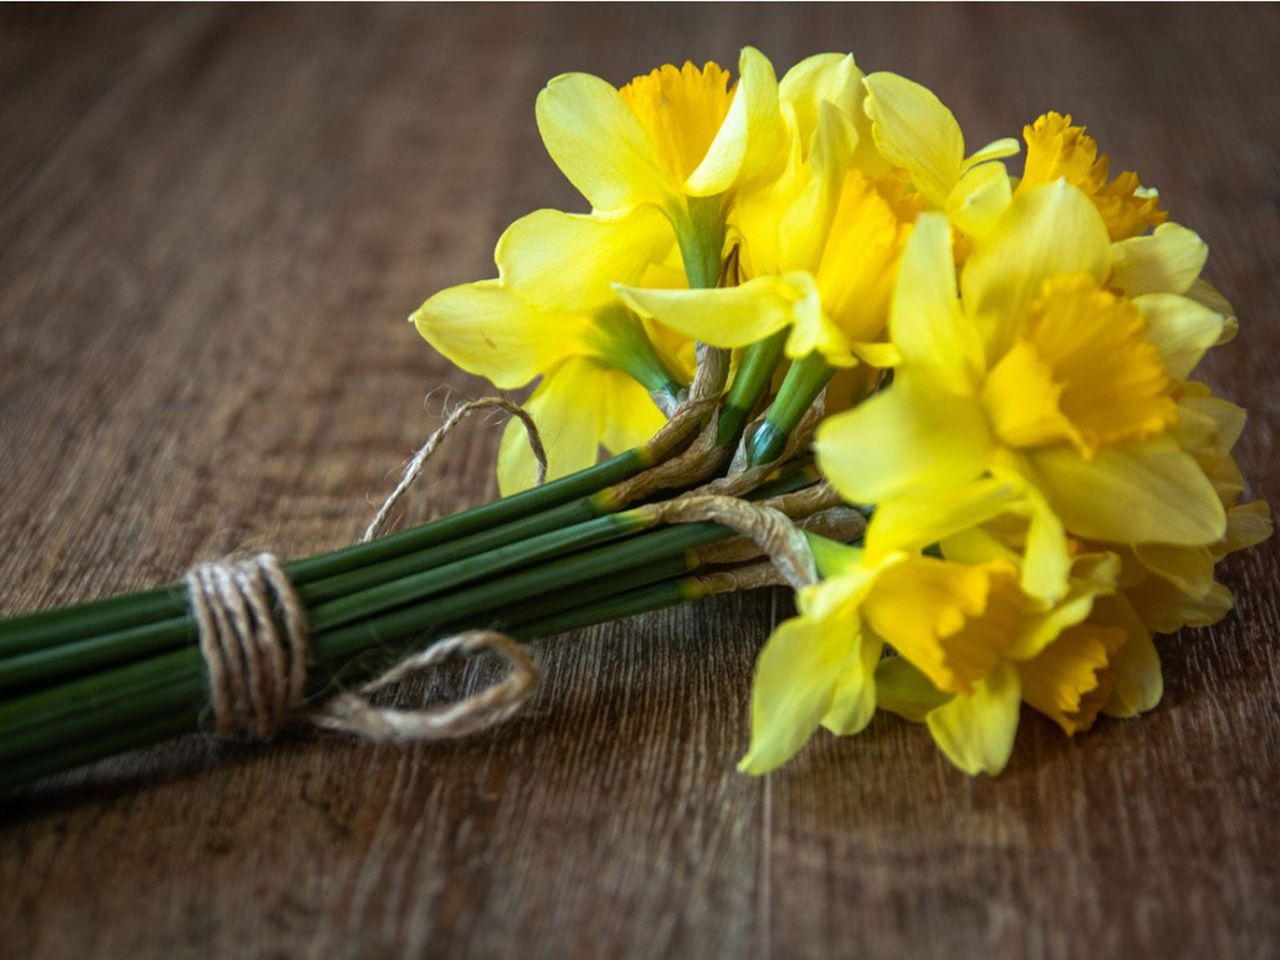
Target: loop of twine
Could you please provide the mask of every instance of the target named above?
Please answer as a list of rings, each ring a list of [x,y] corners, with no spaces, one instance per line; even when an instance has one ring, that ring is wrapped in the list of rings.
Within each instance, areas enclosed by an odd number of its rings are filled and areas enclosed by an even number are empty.
[[[471,630],[438,640],[426,649],[408,656],[355,692],[343,692],[310,709],[300,710],[305,700],[309,637],[305,608],[277,558],[268,552],[245,559],[230,558],[194,566],[185,578],[200,649],[207,670],[215,731],[224,734],[241,734],[269,740],[291,719],[301,719],[321,729],[348,733],[377,743],[439,740],[464,736],[507,720],[524,706],[540,676],[528,654],[512,639],[492,630]],[[512,669],[506,678],[460,701],[417,710],[374,707],[367,698],[451,657],[472,655],[487,651],[500,655]],[[459,406],[416,452],[399,483],[380,508],[359,542],[376,537],[393,509],[448,434],[470,413],[484,408],[501,408],[524,423],[537,464],[537,485],[545,481],[548,460],[536,425],[526,410],[504,399],[490,396]]]
[[[428,648],[403,659],[390,669],[355,692],[339,693],[308,713],[308,719],[314,726],[349,733],[374,742],[414,742],[447,739],[464,736],[504,722],[521,709],[536,685],[539,673],[525,649],[509,637],[497,631],[475,630],[454,635],[435,642]],[[463,700],[417,710],[374,708],[366,698],[456,655],[468,656],[486,651],[496,653],[510,665],[511,671],[505,679]]]
[[[537,465],[535,484],[539,486],[545,482],[547,471],[547,458],[539,431],[531,415],[519,405],[500,397],[485,397],[465,403],[455,409],[438,429],[434,431],[410,461],[400,481],[379,509],[361,537],[360,543],[369,541],[377,536],[395,505],[418,477],[426,463],[447,436],[466,416],[477,410],[496,407],[519,419],[525,428]]]

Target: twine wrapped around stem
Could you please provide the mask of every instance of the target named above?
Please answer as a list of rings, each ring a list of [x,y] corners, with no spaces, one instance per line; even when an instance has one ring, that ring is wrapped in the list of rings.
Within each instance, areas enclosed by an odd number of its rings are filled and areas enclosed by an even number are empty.
[[[425,650],[409,655],[356,692],[342,692],[313,707],[304,707],[309,636],[305,608],[277,558],[268,552],[244,560],[231,558],[198,565],[187,572],[186,585],[208,676],[215,731],[269,740],[288,722],[296,719],[327,730],[349,733],[374,742],[405,742],[448,739],[467,735],[509,719],[526,703],[540,676],[528,654],[513,640],[492,630],[468,631],[438,640]],[[513,669],[507,678],[463,700],[420,710],[374,707],[367,697],[456,655],[470,655],[485,651],[497,652]],[[366,530],[361,543],[377,535],[393,508],[443,441],[467,415],[479,409],[500,408],[523,421],[538,465],[537,484],[544,482],[547,469],[546,455],[537,426],[526,410],[500,397],[488,397],[466,403],[456,409],[420,448]]]
[[[535,688],[539,673],[526,651],[513,640],[492,630],[467,631],[438,640],[425,650],[406,657],[356,692],[342,692],[315,706],[304,708],[308,634],[303,606],[273,554],[263,553],[248,559],[217,561],[195,567],[186,577],[210,683],[210,700],[217,732],[269,739],[291,720],[377,742],[411,742],[461,737],[505,721],[521,708]],[[457,655],[470,655],[486,651],[498,653],[512,668],[507,678],[461,701],[417,710],[373,707],[367,697]]]

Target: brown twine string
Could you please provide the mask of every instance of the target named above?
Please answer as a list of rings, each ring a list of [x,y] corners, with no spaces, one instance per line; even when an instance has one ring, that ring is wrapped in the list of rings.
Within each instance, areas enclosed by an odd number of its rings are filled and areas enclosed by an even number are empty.
[[[728,527],[755,542],[788,584],[797,589],[819,582],[813,553],[803,532],[787,515],[774,507],[756,504],[731,497],[714,495],[676,499],[637,508],[662,522],[674,524],[713,521]]]
[[[716,444],[716,420],[715,415],[729,374],[729,353],[699,342],[697,346],[697,369],[687,397],[676,409],[662,429],[646,445],[646,451],[654,465],[631,478],[615,485],[606,492],[610,501],[619,507],[646,498],[656,492],[697,482],[712,474],[724,464],[729,455]]]
[[[793,518],[802,530],[846,543],[853,541],[864,533],[866,525],[865,517],[853,507],[835,506],[804,516],[799,516],[786,509],[780,511]],[[762,555],[760,547],[753,541],[744,537],[736,537],[698,548],[695,552],[699,566],[734,564],[755,560]]]
[[[726,570],[714,571],[699,575],[694,578],[702,592],[709,595],[745,591],[777,586],[786,586],[787,582],[774,565],[768,561],[761,561]]]
[[[221,733],[244,732],[264,740],[277,733],[288,713],[304,696],[308,641],[303,607],[274,555],[263,553],[245,560],[232,559],[199,565],[187,573],[186,582],[198,633],[198,643],[207,668],[216,730]]]
[[[688,396],[669,417],[668,422],[645,444],[645,450],[658,468],[693,435],[703,428],[707,416],[716,410],[728,378],[729,368],[728,352],[699,343],[697,347],[697,366]]]
[[[826,480],[801,489],[777,496],[766,501],[764,505],[776,509],[788,517],[793,519],[805,517],[835,507],[843,505],[843,500],[838,492]]]
[[[434,431],[408,464],[400,481],[379,509],[362,536],[360,542],[367,542],[377,536],[394,506],[418,477],[426,463],[443,441],[469,414],[479,409],[499,408],[520,420],[525,427],[537,464],[536,485],[542,485],[545,481],[547,470],[547,459],[538,429],[530,414],[519,406],[501,397],[485,397],[464,404],[455,409],[438,429]]]
[[[413,742],[448,739],[467,735],[504,722],[519,711],[535,687],[540,674],[525,649],[509,637],[496,631],[474,630],[441,639],[424,650],[403,659],[389,670],[354,693],[339,693],[308,713],[308,720],[315,726],[356,735],[375,742]],[[379,709],[371,707],[366,698],[456,655],[467,656],[486,651],[496,653],[511,667],[511,673],[503,680],[464,700],[419,710]]]
[[[199,648],[206,665],[216,732],[270,739],[289,719],[298,718],[323,729],[348,733],[375,742],[425,741],[461,737],[507,720],[524,705],[538,681],[538,669],[516,641],[494,631],[471,630],[436,641],[426,650],[410,655],[355,692],[344,692],[303,711],[309,644],[305,608],[275,555],[263,553],[247,559],[230,558],[199,565],[187,572],[186,585],[197,630]],[[486,651],[500,655],[512,669],[506,679],[460,701],[419,710],[374,707],[367,697],[456,655],[468,656]],[[544,483],[548,461],[535,422],[525,410],[502,398],[491,397],[469,402],[456,409],[415,454],[399,483],[383,503],[360,541],[365,543],[379,532],[392,510],[448,434],[472,411],[497,407],[522,420],[538,463],[537,484]]]
[[[263,553],[249,559],[217,561],[197,566],[187,574],[187,585],[198,630],[200,649],[207,667],[216,732],[270,739],[292,718],[323,729],[347,733],[376,742],[426,741],[464,736],[507,720],[523,706],[538,682],[538,669],[518,643],[494,631],[474,630],[441,639],[422,652],[410,655],[357,691],[340,693],[304,712],[298,709],[304,701],[308,644],[304,607],[274,555]],[[512,671],[504,680],[458,702],[417,710],[374,707],[367,697],[455,656],[492,651],[506,660]]]

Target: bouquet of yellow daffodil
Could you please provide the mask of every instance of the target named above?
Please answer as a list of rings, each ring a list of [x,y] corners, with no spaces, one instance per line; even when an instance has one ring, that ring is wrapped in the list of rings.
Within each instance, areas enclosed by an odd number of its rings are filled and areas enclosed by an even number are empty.
[[[537,123],[551,157],[593,208],[586,215],[541,209],[511,224],[496,244],[497,277],[437,292],[411,318],[425,339],[460,367],[508,390],[537,382],[523,413],[538,426],[510,422],[496,464],[503,500],[360,545],[283,565],[310,633],[300,695],[311,702],[457,630],[497,626],[522,641],[723,591],[784,582],[796,587],[798,611],[763,646],[751,695],[752,740],[740,768],[762,774],[787,761],[821,725],[840,735],[862,731],[878,707],[925,724],[945,756],[966,773],[998,773],[1008,762],[1023,701],[1075,735],[1104,713],[1128,718],[1156,706],[1163,686],[1153,634],[1217,622],[1233,602],[1214,572],[1218,560],[1271,534],[1268,505],[1241,501],[1245,485],[1231,454],[1246,415],[1191,376],[1204,352],[1230,340],[1238,324],[1226,299],[1200,277],[1208,249],[1193,231],[1169,221],[1158,195],[1130,171],[1115,176],[1084,128],[1051,111],[1027,126],[1020,177],[1006,166],[1023,146],[1007,138],[968,153],[957,119],[930,90],[892,73],[864,74],[847,54],[814,55],[778,78],[767,58],[745,48],[736,80],[716,64],[664,66],[619,88],[584,73],[558,76],[537,97]],[[194,646],[203,628],[186,586],[0,622],[0,784],[11,784],[197,727],[207,720],[212,669]]]

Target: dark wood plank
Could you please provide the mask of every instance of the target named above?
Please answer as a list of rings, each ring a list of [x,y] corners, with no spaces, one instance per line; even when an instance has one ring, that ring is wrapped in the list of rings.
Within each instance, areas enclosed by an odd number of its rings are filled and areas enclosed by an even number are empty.
[[[0,477],[0,611],[12,612],[148,584],[245,542],[302,554],[354,537],[408,452],[438,421],[444,394],[480,395],[484,384],[449,370],[401,319],[431,290],[488,273],[493,239],[508,220],[539,205],[579,206],[541,149],[530,109],[538,87],[555,72],[586,68],[620,81],[665,59],[734,59],[741,43],[757,43],[782,67],[818,49],[854,49],[866,67],[896,69],[940,89],[976,143],[1007,133],[1049,106],[1089,122],[1120,165],[1136,165],[1213,247],[1210,275],[1234,300],[1243,322],[1239,343],[1211,358],[1207,379],[1254,412],[1240,455],[1257,494],[1275,500],[1280,481],[1273,351],[1280,345],[1278,14],[1275,7],[572,7],[556,8],[119,8],[0,10]],[[1075,742],[1028,715],[1011,768],[1000,780],[968,780],[941,762],[923,730],[883,717],[860,739],[820,738],[789,767],[762,782],[732,772],[747,737],[746,700],[754,654],[787,602],[779,593],[732,598],[541,643],[546,679],[529,712],[509,728],[461,744],[396,750],[301,738],[249,749],[195,737],[66,776],[0,805],[0,956],[780,955],[1271,956],[1280,950],[1280,883],[1277,547],[1272,543],[1227,565],[1241,610],[1217,628],[1165,640],[1167,701],[1142,722],[1107,723]],[[446,512],[490,494],[496,429],[477,426],[449,444],[413,515]],[[490,676],[484,663],[445,671],[420,695],[456,696]]]

